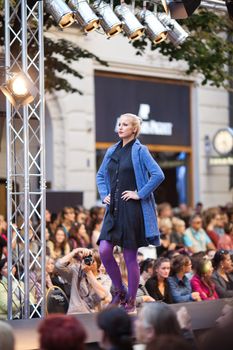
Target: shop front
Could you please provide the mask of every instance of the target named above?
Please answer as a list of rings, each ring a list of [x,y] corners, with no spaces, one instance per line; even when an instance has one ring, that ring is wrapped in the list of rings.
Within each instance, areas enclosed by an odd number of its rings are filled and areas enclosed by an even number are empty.
[[[155,194],[157,204],[165,201],[170,202],[173,206],[177,206],[181,203],[193,204],[192,154],[191,141],[191,92],[192,84],[186,81],[173,80],[163,79],[99,71],[95,71],[95,100],[96,122],[96,160],[98,168],[102,160],[107,147],[119,140],[116,132],[117,128],[117,118],[122,114],[127,112],[139,115],[143,120],[141,133],[139,138],[142,143],[148,146],[150,151],[165,173],[165,180]]]

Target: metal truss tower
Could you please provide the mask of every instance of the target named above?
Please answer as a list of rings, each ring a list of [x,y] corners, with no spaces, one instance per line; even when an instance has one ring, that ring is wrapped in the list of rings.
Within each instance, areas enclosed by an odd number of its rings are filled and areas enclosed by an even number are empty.
[[[44,66],[43,31],[43,1],[15,0],[5,0],[5,56],[6,74],[22,71],[28,74],[37,87],[39,92],[35,100],[27,106],[15,108],[7,100],[6,112],[7,162],[7,213],[8,235],[8,319],[20,318],[43,317],[45,308],[45,173],[45,157],[44,134],[45,130],[44,119]]]

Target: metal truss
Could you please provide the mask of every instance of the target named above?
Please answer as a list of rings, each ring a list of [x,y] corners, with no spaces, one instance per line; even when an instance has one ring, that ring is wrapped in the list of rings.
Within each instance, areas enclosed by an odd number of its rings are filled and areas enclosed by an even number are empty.
[[[43,317],[45,308],[45,172],[45,151],[44,147],[45,139],[44,134],[45,130],[44,117],[44,62],[43,39],[43,1],[11,0],[5,0],[5,64],[9,73],[22,71],[28,74],[40,92],[35,100],[28,106],[15,108],[7,101],[6,110],[7,162],[7,214],[8,236],[8,319],[21,318],[28,319],[34,317]]]

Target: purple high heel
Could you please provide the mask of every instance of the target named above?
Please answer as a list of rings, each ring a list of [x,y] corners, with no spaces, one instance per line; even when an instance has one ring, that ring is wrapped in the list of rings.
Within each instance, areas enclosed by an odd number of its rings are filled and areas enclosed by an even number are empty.
[[[121,289],[114,289],[113,293],[111,294],[113,295],[112,300],[109,305],[117,305],[115,306],[121,305],[125,305],[125,304],[127,301],[127,290],[125,286],[123,285]]]

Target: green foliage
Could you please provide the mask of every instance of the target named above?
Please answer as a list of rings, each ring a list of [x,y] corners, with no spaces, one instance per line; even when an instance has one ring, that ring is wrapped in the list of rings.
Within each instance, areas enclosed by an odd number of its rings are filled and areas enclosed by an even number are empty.
[[[180,47],[176,48],[170,43],[166,41],[158,45],[153,44],[145,37],[131,43],[136,49],[135,53],[138,55],[143,55],[148,45],[152,51],[157,50],[171,61],[185,61],[188,65],[187,74],[197,73],[201,75],[203,85],[210,83],[212,86],[229,88],[230,82],[233,79],[229,72],[228,68],[233,66],[233,41],[230,37],[233,27],[226,13],[219,13],[201,8],[200,10],[187,19],[179,22],[183,28],[189,31],[190,35],[184,44]],[[65,39],[53,40],[46,36],[46,31],[56,25],[50,16],[45,15],[45,82],[46,90],[51,92],[55,90],[64,90],[68,92],[82,92],[70,84],[67,79],[68,74],[82,79],[82,75],[73,67],[73,63],[86,58],[97,60],[101,64],[107,64],[92,53],[79,47],[79,46]],[[1,11],[3,4],[3,0],[0,0],[0,46],[4,46],[4,35],[3,30],[4,16]],[[142,3],[137,0],[135,4],[141,7]]]

